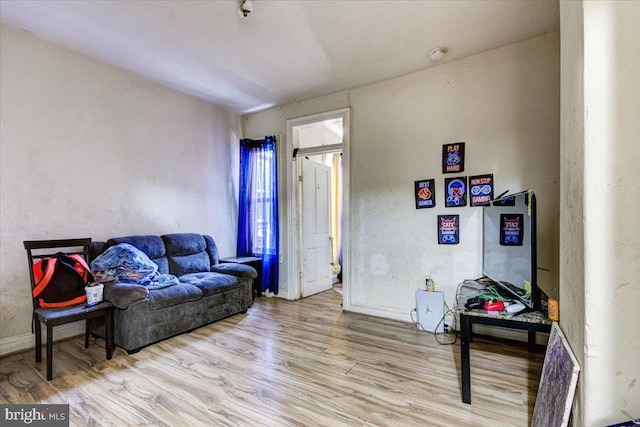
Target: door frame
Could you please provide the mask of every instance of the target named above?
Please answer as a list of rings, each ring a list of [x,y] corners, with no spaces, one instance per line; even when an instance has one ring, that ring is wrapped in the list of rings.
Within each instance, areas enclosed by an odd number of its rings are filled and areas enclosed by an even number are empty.
[[[350,298],[350,260],[351,256],[350,245],[350,148],[351,132],[350,107],[325,112],[292,119],[286,119],[286,141],[284,153],[282,153],[283,165],[283,181],[286,185],[286,193],[287,207],[283,210],[284,216],[281,229],[286,233],[282,240],[282,260],[283,268],[286,273],[287,291],[285,298],[292,300],[301,299],[301,234],[300,230],[298,169],[296,161],[293,155],[294,149],[294,138],[293,131],[295,127],[333,119],[341,118],[343,127],[342,160],[342,208],[341,223],[342,245],[342,258],[343,309],[348,311]],[[328,150],[337,148],[334,146],[326,146]]]

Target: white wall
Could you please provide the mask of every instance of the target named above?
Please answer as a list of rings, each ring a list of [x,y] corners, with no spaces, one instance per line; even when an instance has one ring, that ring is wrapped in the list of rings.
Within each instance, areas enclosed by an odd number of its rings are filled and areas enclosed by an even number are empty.
[[[540,272],[540,284],[552,297],[558,295],[559,160],[559,34],[551,34],[384,82],[249,115],[244,118],[244,133],[251,137],[275,133],[285,134],[286,120],[343,107],[352,107],[351,178],[351,300],[347,304],[351,310],[406,320],[415,304],[414,290],[424,285],[424,277],[435,278],[436,289],[445,291],[448,303],[452,306],[457,284],[464,279],[481,275],[481,208],[444,208],[444,176],[441,171],[442,144],[466,141],[466,169],[462,175],[493,173],[496,181],[496,195],[509,188],[512,192],[533,187],[538,197],[539,227],[539,266],[551,269],[551,273]],[[438,246],[436,235],[436,214],[459,214],[461,222],[461,243],[456,246]],[[437,208],[416,210],[413,192],[414,180],[436,178]],[[281,289],[285,295],[288,284],[282,282]]]
[[[561,3],[561,22],[563,46],[563,70],[562,143],[563,150],[562,165],[563,189],[575,203],[562,204],[563,215],[561,265],[567,267],[561,278],[561,298],[568,302],[560,307],[561,324],[582,365],[578,399],[574,407],[575,425],[602,426],[640,417],[640,342],[637,338],[640,333],[640,239],[640,197],[637,191],[637,168],[640,163],[640,83],[640,34],[637,29],[640,22],[640,2],[585,1]],[[584,329],[579,329],[582,318]]]
[[[1,134],[0,345],[0,354],[17,349],[33,341],[30,331],[31,305],[26,255],[21,241],[31,239],[47,239],[91,236],[95,241],[129,234],[158,234],[176,232],[195,232],[213,234],[222,255],[233,255],[235,250],[237,207],[237,142],[241,135],[241,121],[237,115],[56,45],[3,25],[1,29]]]
[[[584,366],[585,297],[584,274],[584,166],[584,126],[583,17],[582,2],[571,0],[560,2],[561,28],[561,144],[560,263],[560,325],[576,356],[580,365]],[[580,383],[574,400],[573,415],[573,422],[577,427],[582,425],[582,388]],[[587,372],[581,372],[583,378]]]

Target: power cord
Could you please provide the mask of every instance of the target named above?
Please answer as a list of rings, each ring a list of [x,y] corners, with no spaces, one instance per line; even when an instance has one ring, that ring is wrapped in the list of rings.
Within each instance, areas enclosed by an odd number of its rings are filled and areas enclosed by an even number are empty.
[[[434,332],[425,330],[420,323],[416,320],[414,316],[418,309],[415,308],[410,311],[410,316],[412,321],[419,331],[428,332],[434,335],[437,342],[441,345],[454,345],[457,341],[457,320],[454,311],[450,309],[446,302],[445,303],[446,311],[436,326],[435,331],[437,331],[442,324],[444,332]],[[453,341],[449,342],[440,341],[440,336],[447,336],[452,335],[454,336]],[[450,316],[450,322],[446,323],[448,316]]]
[[[418,312],[416,308],[411,310],[410,315],[413,322],[420,331],[432,333],[437,341],[440,345],[454,345],[457,341],[459,333],[457,326],[457,318],[455,314],[455,310],[451,309],[445,301],[446,311],[437,325],[435,329],[437,331],[440,326],[443,325],[444,332],[438,333],[424,330],[414,317],[414,314]],[[482,283],[487,279],[485,275],[475,280],[480,286],[485,285],[485,289],[488,291],[486,296],[495,298],[500,296],[495,290],[490,288],[489,283]],[[460,306],[459,298],[461,289],[464,284],[464,280],[457,285],[455,296],[455,308]],[[453,335],[453,341],[442,342],[439,337],[443,335],[448,336]]]
[[[441,345],[454,345],[457,341],[457,320],[455,315],[455,311],[449,308],[448,304],[445,301],[446,310],[436,329],[443,323],[444,333],[443,335],[448,336],[453,335],[453,340],[451,341],[449,340],[444,342],[439,339],[438,335],[435,336],[437,342]],[[445,323],[447,318],[450,318],[449,324]]]
[[[459,335],[459,331],[457,325],[457,317],[455,312],[455,308],[459,307],[459,298],[461,289],[464,284],[464,280],[457,285],[455,296],[455,302],[454,309],[451,309],[445,301],[446,310],[441,320],[436,328],[440,326],[444,322],[446,322],[448,317],[450,319],[449,323],[444,323],[444,328],[445,332],[442,334],[453,335],[453,341],[441,342],[436,333],[436,340],[439,344],[444,345],[454,345],[457,341]]]

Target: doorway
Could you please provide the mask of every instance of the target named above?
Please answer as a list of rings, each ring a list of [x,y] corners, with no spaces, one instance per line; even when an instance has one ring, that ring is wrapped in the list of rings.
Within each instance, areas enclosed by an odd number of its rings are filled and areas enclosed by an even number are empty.
[[[284,251],[288,285],[287,299],[298,299],[329,289],[339,280],[341,284],[343,308],[348,309],[349,285],[349,206],[349,167],[350,109],[342,109],[295,119],[287,120],[287,175],[286,179],[289,204],[286,213],[286,247]]]

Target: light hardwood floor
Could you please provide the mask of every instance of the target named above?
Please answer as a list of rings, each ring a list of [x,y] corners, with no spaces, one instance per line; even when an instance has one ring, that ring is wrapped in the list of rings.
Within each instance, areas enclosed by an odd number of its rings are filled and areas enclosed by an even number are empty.
[[[545,351],[529,354],[525,344],[475,337],[471,345],[472,405],[461,403],[459,345],[439,345],[431,333],[419,332],[412,324],[341,312],[339,293],[331,290],[296,302],[264,298],[257,299],[247,314],[238,315],[148,347],[131,356],[118,347],[111,361],[105,360],[103,339],[92,340],[89,350],[84,348],[82,336],[54,344],[54,379],[45,381],[45,361],[35,364],[33,350],[0,359],[0,403],[70,403],[70,425],[239,426],[529,426]]]

